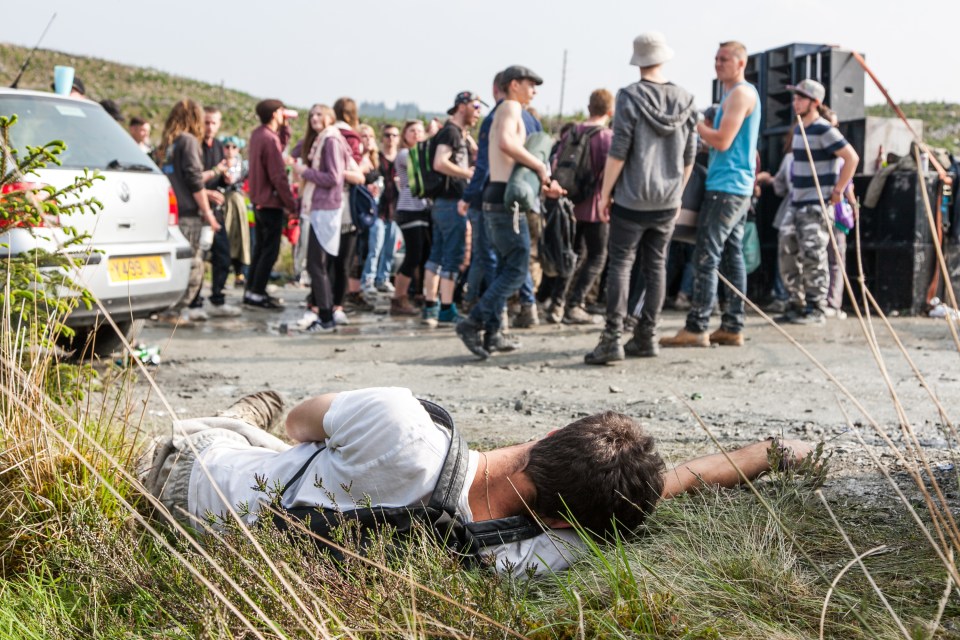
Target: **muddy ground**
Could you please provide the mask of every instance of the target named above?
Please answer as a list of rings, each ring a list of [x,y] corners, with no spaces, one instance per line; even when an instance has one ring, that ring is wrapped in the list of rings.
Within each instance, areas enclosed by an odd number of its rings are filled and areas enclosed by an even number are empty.
[[[736,445],[773,435],[825,441],[834,455],[830,486],[849,494],[875,490],[880,478],[850,430],[838,405],[842,404],[856,422],[868,423],[850,401],[793,345],[758,316],[748,316],[745,347],[665,350],[656,359],[631,359],[613,366],[593,367],[583,364],[583,355],[595,345],[600,328],[547,325],[513,332],[522,340],[522,350],[480,362],[467,352],[451,328],[429,329],[415,320],[397,320],[381,313],[352,316],[352,323],[333,335],[310,335],[295,330],[305,290],[288,288],[280,293],[289,303],[284,313],[246,309],[241,317],[173,327],[148,320],[139,341],[161,347],[161,364],[150,369],[163,393],[179,416],[210,415],[245,393],[267,388],[280,392],[290,406],[313,394],[368,386],[401,385],[448,408],[468,441],[484,448],[535,438],[580,416],[611,408],[638,417],[657,438],[664,456],[673,461],[716,450],[691,411],[696,411],[723,445]],[[852,316],[821,327],[788,326],[788,331],[848,388],[896,442],[901,440],[893,403],[857,322]],[[954,420],[960,396],[958,356],[944,319],[895,318],[891,320],[907,351]],[[890,377],[919,438],[946,477],[952,460],[935,406],[879,321],[875,326]],[[162,404],[142,378],[137,384],[137,405],[150,429],[163,431],[170,423]],[[867,426],[861,433],[894,472],[898,467],[874,431]],[[683,314],[667,311],[663,331],[671,334],[682,326]]]

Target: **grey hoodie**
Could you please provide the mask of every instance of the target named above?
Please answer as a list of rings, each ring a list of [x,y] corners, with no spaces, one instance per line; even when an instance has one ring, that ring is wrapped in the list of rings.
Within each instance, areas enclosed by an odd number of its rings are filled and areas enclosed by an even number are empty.
[[[699,117],[692,95],[672,83],[661,84],[639,81],[620,90],[617,94],[612,139],[609,156],[626,162],[615,187],[613,197],[616,204],[635,211],[654,211],[679,208],[681,202],[683,169],[694,162],[696,147],[695,126]]]

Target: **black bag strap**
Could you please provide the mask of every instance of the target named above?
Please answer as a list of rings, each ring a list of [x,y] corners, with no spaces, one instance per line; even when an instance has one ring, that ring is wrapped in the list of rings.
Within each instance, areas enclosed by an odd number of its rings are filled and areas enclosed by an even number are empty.
[[[420,404],[426,411],[434,423],[449,430],[451,435],[450,446],[428,506],[446,512],[452,517],[457,513],[457,504],[465,482],[468,463],[468,446],[456,428],[452,418],[448,412],[437,404],[427,400],[419,399]],[[321,445],[308,459],[283,487],[277,499],[282,499],[288,488],[295,485],[306,472],[313,461],[327,446]]]

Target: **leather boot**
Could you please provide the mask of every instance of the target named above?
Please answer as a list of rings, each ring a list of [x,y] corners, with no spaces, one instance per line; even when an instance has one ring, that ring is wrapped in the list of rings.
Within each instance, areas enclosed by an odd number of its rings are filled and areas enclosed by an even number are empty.
[[[585,355],[584,360],[586,364],[598,365],[621,361],[625,359],[624,347],[620,343],[620,334],[605,330],[601,334],[599,343],[592,352]]]
[[[710,334],[709,339],[710,343],[725,346],[742,346],[744,343],[744,338],[742,332],[732,332],[725,330],[722,327]]]
[[[711,346],[707,332],[695,333],[682,328],[675,336],[669,337],[664,337],[660,339],[660,346],[665,347],[699,347],[703,348]]]

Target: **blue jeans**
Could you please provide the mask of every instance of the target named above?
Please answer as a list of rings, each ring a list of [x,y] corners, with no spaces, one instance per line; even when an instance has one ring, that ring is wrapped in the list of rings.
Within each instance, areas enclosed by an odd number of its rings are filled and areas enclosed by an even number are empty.
[[[397,226],[392,221],[386,222],[378,218],[369,229],[367,242],[368,246],[366,258],[361,277],[361,281],[364,286],[372,283],[378,285],[388,281],[392,271],[396,240]]]
[[[496,274],[497,266],[497,257],[487,237],[483,211],[471,206],[468,210],[468,217],[472,230],[472,256],[468,276],[468,286],[465,299],[471,302],[479,298],[483,293]]]
[[[495,212],[485,211],[483,215],[487,236],[496,253],[499,267],[498,272],[476,305],[471,309],[470,318],[483,326],[487,332],[498,332],[501,327],[501,315],[508,297],[521,286],[529,271],[530,239],[528,224],[525,215],[516,216],[508,212]]]
[[[465,256],[466,217],[458,214],[457,207],[458,200],[448,199],[436,199],[432,211],[433,231],[431,252],[424,269],[438,274],[441,278],[456,279]]]
[[[700,213],[694,260],[695,271],[691,307],[686,320],[686,330],[700,334],[708,329],[711,313],[717,297],[718,270],[741,292],[746,293],[746,276],[742,248],[742,241],[750,197],[707,190]],[[721,329],[738,334],[744,327],[744,304],[740,297],[733,293],[730,298],[727,310],[722,316]]]

